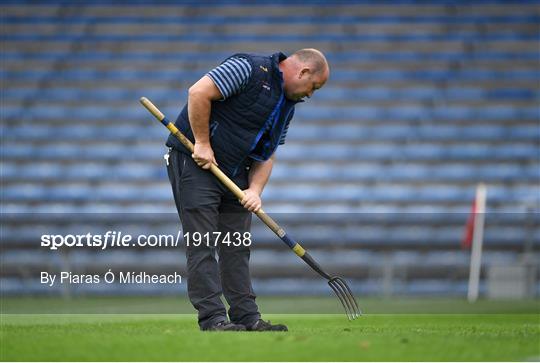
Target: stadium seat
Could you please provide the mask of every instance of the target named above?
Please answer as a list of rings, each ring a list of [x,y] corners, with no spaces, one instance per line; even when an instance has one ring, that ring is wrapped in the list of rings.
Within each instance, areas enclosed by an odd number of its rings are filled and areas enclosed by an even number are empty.
[[[413,2],[403,2],[388,15],[377,6],[361,2],[342,7],[325,7],[325,11],[298,2],[303,12],[290,12],[286,6],[274,7],[275,14],[252,15],[237,1],[214,8],[211,14],[191,11],[188,3],[182,11],[167,13],[167,7],[149,9],[144,3],[132,8],[128,17],[102,1],[74,12],[63,12],[65,4],[47,0],[40,5],[41,12],[24,12],[25,3],[5,5],[2,21],[2,132],[0,175],[2,179],[2,225],[3,267],[5,260],[11,274],[0,279],[2,294],[59,294],[61,290],[47,289],[26,278],[15,266],[57,266],[62,261],[35,246],[49,225],[71,231],[89,227],[76,219],[85,214],[104,217],[93,225],[97,230],[113,224],[137,231],[174,229],[179,224],[163,159],[167,133],[137,101],[146,95],[173,121],[186,101],[188,87],[234,51],[267,52],[279,46],[287,54],[308,43],[325,51],[331,65],[331,78],[306,104],[298,105],[285,145],[277,151],[273,174],[263,194],[264,207],[316,256],[338,271],[350,272],[353,291],[367,294],[384,294],[378,276],[385,260],[406,271],[423,262],[431,272],[466,269],[468,252],[460,250],[459,244],[478,182],[488,185],[484,263],[516,263],[525,240],[540,245],[540,231],[532,229],[526,211],[537,209],[539,172],[538,83],[538,15],[533,3],[510,7],[501,1],[469,7],[462,4],[433,4],[428,11],[409,16]],[[263,294],[328,294],[328,288],[309,273],[271,231],[254,219],[253,233],[257,241],[253,256],[256,290]],[[71,263],[90,269],[101,269],[112,262],[130,266],[155,267],[155,261],[184,269],[182,252],[144,250],[103,254],[81,251],[70,255]],[[460,278],[415,278],[395,278],[393,293],[464,295],[467,282]],[[74,288],[73,294],[147,294],[184,292],[166,287],[127,288],[105,284]],[[156,223],[158,213],[174,215],[174,223]],[[65,225],[46,219],[65,214]],[[272,279],[265,271],[280,270],[280,277]],[[136,220],[136,215],[147,215],[148,220]],[[293,277],[304,272],[302,283]],[[230,5],[238,14],[230,16]]]

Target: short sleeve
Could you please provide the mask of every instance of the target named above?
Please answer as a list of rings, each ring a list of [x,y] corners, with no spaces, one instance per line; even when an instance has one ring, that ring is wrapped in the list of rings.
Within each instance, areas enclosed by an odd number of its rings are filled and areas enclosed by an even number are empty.
[[[214,83],[222,95],[224,100],[242,91],[249,81],[251,74],[251,65],[246,58],[234,57],[227,60],[217,67],[208,72],[207,75]]]

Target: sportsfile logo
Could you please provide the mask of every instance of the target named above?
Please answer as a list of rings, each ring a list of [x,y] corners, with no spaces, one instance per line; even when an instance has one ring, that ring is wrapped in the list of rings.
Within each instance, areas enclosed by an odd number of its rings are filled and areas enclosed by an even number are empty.
[[[126,234],[121,231],[108,231],[104,234],[94,234],[90,233],[82,234],[69,234],[65,235],[57,234],[46,234],[41,236],[41,246],[52,250],[56,250],[61,247],[85,247],[98,248],[102,250],[112,247],[177,247],[184,238],[181,230],[175,235],[171,234],[161,235],[156,235],[152,234],[146,235],[142,234],[135,237],[129,234]]]
[[[205,245],[216,248],[219,244],[228,247],[250,246],[252,242],[252,237],[250,232],[229,232],[225,233],[219,232],[208,232],[204,233],[196,232],[191,233],[187,232],[183,234],[181,230],[176,235],[170,234],[162,234],[158,235],[152,234],[142,234],[134,237],[121,231],[108,231],[104,234],[69,234],[65,235],[57,234],[45,234],[41,236],[41,246],[53,250],[57,250],[62,247],[75,248],[89,247],[104,250],[108,248],[128,247],[179,247],[184,240],[187,247]]]

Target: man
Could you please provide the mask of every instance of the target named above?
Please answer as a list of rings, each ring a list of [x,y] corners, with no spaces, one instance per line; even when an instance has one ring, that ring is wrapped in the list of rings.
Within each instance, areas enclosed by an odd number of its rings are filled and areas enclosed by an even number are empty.
[[[189,243],[209,232],[211,237],[218,231],[224,238],[250,233],[251,213],[261,209],[261,194],[271,172],[277,146],[284,143],[287,130],[294,113],[295,104],[308,97],[324,85],[329,75],[329,66],[323,54],[316,49],[301,49],[289,57],[281,53],[265,56],[246,54],[233,55],[190,87],[187,104],[176,121],[176,125],[194,144],[194,152],[190,153],[172,134],[168,139],[168,173],[187,244],[188,295],[192,304],[198,311],[198,320],[201,330],[287,331],[285,325],[274,325],[261,319],[251,284],[249,269],[250,248],[244,244],[238,246],[204,238],[202,243]],[[208,170],[213,162],[244,191],[245,197],[240,202]],[[230,306],[228,322],[225,307],[221,299],[222,292]],[[214,257],[217,249],[219,261]]]

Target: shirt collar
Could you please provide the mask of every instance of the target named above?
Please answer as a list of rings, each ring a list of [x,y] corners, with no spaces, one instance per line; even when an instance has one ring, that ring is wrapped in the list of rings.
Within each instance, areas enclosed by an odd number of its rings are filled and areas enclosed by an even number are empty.
[[[277,62],[278,63],[286,59],[287,57],[288,56],[281,52],[278,52],[274,54],[273,53],[272,58],[276,60]]]

